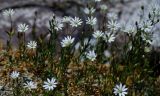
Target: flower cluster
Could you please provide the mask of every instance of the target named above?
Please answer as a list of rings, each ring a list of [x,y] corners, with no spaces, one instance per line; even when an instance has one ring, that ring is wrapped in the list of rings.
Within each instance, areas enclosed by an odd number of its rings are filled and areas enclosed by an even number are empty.
[[[52,79],[47,78],[47,81],[44,81],[43,87],[45,90],[49,90],[50,91],[55,89],[53,88],[56,88],[58,83],[57,83],[55,78],[50,78]],[[26,81],[28,82],[24,83],[24,88],[25,88],[31,91],[31,90],[36,89],[37,89],[37,82],[30,81]],[[16,78],[20,77],[20,75],[19,77],[20,73],[16,71],[13,71],[10,76],[12,79],[18,79]]]
[[[5,96],[3,92],[9,96],[49,96],[94,96],[128,96],[132,95],[139,96],[143,95],[146,96],[157,96],[159,90],[156,85],[155,82],[159,73],[158,67],[159,59],[158,61],[159,53],[156,52],[160,45],[159,40],[160,35],[158,31],[155,27],[159,21],[160,7],[156,6],[148,7],[149,11],[145,12],[144,7],[141,8],[143,13],[138,20],[131,23],[129,22],[124,23],[123,21],[119,20],[119,15],[116,13],[111,11],[110,5],[106,5],[118,0],[111,0],[106,3],[102,0],[88,0],[90,1],[82,0],[88,3],[83,5],[78,4],[83,8],[77,8],[80,14],[69,16],[59,17],[54,14],[49,22],[49,32],[40,34],[30,27],[31,24],[22,23],[17,25],[17,31],[11,26],[11,30],[6,32],[9,38],[8,38],[6,46],[1,48],[0,57],[0,95]],[[12,20],[11,16],[16,12],[12,9],[3,10],[3,16],[9,17]],[[13,36],[18,40],[18,47],[15,51],[11,44]],[[33,39],[28,42],[30,38],[26,38],[30,30]],[[69,6],[70,1],[64,6]],[[15,25],[12,21],[11,25]],[[9,76],[7,72],[7,71],[9,71]],[[8,93],[5,93],[7,89]]]

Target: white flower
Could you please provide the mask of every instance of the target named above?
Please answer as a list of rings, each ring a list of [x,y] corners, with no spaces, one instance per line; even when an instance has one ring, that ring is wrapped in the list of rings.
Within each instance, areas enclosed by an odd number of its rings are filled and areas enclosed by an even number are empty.
[[[112,31],[117,31],[120,27],[119,23],[118,23],[115,21],[112,20],[108,22],[108,28]]]
[[[112,34],[111,36],[110,34],[110,38],[109,36],[108,41],[109,43],[114,42],[116,37]]]
[[[97,38],[101,38],[104,34],[103,32],[98,30],[99,31],[97,31],[93,33],[93,37],[97,39]]]
[[[112,34],[109,38],[108,41],[109,43],[114,42],[114,41],[116,37]]]
[[[86,8],[84,9],[84,13],[88,15],[88,14],[92,14],[96,11],[95,10],[92,6],[92,8]]]
[[[27,47],[30,49],[35,49],[37,46],[37,42],[35,41],[30,41],[29,43],[28,41]]]
[[[62,20],[62,22],[66,23],[70,22],[71,18],[70,16],[64,16]]]
[[[86,21],[86,23],[92,25],[90,26],[96,25],[97,21],[97,18],[92,17],[88,17]]]
[[[30,81],[26,81],[28,82],[24,83],[24,88],[26,88],[30,90],[38,88],[37,87],[37,83]]]
[[[115,37],[116,38],[114,34],[108,33],[105,34],[108,36],[103,36],[103,38],[106,42],[110,43],[115,41]]]
[[[61,30],[62,30],[63,26],[63,24],[61,20],[56,18],[53,23],[54,23],[54,29],[58,31]]]
[[[18,32],[26,32],[28,29],[28,24],[27,26],[24,22],[23,24],[19,24],[18,27]]]
[[[147,21],[140,24],[141,29],[145,31],[146,32],[150,32],[152,29],[153,28],[152,23],[151,21]]]
[[[108,9],[107,5],[103,4],[101,6],[100,4],[100,8],[102,11],[106,11]]]
[[[7,9],[9,10],[4,10],[3,13],[4,16],[11,16],[16,12],[12,9]]]
[[[86,58],[87,58],[92,61],[94,61],[95,60],[97,56],[94,50],[91,50],[93,51],[88,51],[90,52],[86,53]]]
[[[71,18],[70,23],[71,26],[73,27],[77,27],[81,25],[82,24],[82,20],[78,17],[74,17],[76,18]]]
[[[127,86],[121,84],[120,82],[120,84],[115,86],[114,89],[114,94],[120,96],[124,96],[129,93],[126,91],[129,89],[125,87]]]
[[[136,28],[133,26],[129,25],[125,27],[127,28],[124,29],[124,32],[129,34],[136,33]]]
[[[75,38],[70,37],[72,36],[68,36],[64,38],[61,43],[62,47],[67,47],[71,45],[74,41]]]
[[[57,87],[57,83],[55,78],[50,78],[52,79],[47,78],[47,81],[44,82],[43,88],[50,91],[51,90],[55,90],[53,89]]]
[[[13,71],[10,76],[11,76],[11,78],[15,79],[19,77],[19,72],[15,71]]]
[[[117,14],[113,13],[108,13],[107,16],[110,20],[116,20],[118,18]]]

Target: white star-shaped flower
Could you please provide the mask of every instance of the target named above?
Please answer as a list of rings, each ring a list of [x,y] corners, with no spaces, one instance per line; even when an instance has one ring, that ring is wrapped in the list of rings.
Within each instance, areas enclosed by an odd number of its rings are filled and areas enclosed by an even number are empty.
[[[70,23],[71,26],[73,27],[77,27],[81,25],[82,24],[82,20],[78,17],[74,17],[76,18],[71,18]]]
[[[29,43],[28,41],[27,47],[30,49],[35,49],[37,46],[37,42],[35,41],[30,41]]]
[[[95,60],[97,56],[94,50],[91,50],[93,51],[88,51],[90,52],[86,53],[86,58],[87,58],[92,61],[94,61]]]
[[[13,80],[14,79],[18,78],[20,74],[18,73],[20,72],[14,71],[13,71],[10,76]]]
[[[125,87],[127,86],[121,84],[120,82],[120,84],[115,86],[113,90],[115,91],[113,93],[116,95],[120,96],[124,96],[128,94],[127,90],[129,89]]]
[[[103,37],[104,33],[101,31],[98,30],[93,33],[93,37],[97,39]]]
[[[62,47],[68,47],[74,42],[75,38],[70,37],[72,36],[68,36],[64,38],[61,43]]]
[[[8,10],[4,10],[3,13],[4,16],[9,16],[10,17],[16,12],[12,9],[6,9]]]
[[[97,21],[97,18],[93,17],[88,17],[86,21],[86,24],[88,24],[92,26],[96,25]]]
[[[53,90],[55,89],[53,88],[56,88],[58,83],[57,83],[55,78],[50,78],[52,79],[47,78],[47,81],[44,82],[43,88],[50,91]]]
[[[117,21],[112,20],[108,22],[108,28],[112,31],[117,31],[120,27],[119,23],[117,23]]]
[[[28,82],[24,83],[24,88],[27,88],[29,90],[36,89],[37,87],[37,83],[36,83],[32,81],[26,81]]]
[[[23,23],[24,24],[19,24],[18,27],[18,32],[25,32],[29,29],[27,24]]]

